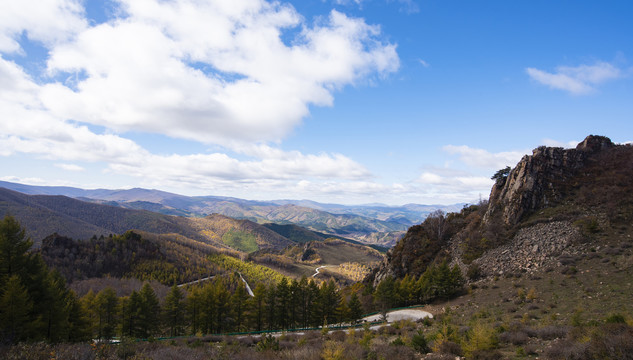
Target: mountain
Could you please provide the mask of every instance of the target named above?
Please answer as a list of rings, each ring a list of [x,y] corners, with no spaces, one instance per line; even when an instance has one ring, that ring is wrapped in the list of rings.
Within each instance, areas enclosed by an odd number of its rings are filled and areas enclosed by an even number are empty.
[[[367,279],[375,284],[388,276],[400,278],[407,274],[414,276],[420,275],[430,264],[446,260],[458,265],[464,270],[475,268],[480,276],[489,277],[518,272],[538,273],[546,268],[561,266],[559,256],[570,256],[605,246],[617,246],[630,240],[633,215],[633,145],[615,145],[607,137],[590,135],[574,149],[539,147],[529,156],[525,156],[514,168],[499,172],[488,201],[464,208],[461,212],[429,217],[420,225],[411,227],[403,238],[388,252],[386,260]]]
[[[246,220],[238,220],[215,214],[202,218],[190,218],[166,215],[144,210],[134,210],[82,201],[64,196],[40,195],[28,195],[0,188],[0,216],[10,214],[17,218],[27,230],[27,234],[32,238],[37,246],[44,237],[54,233],[78,239],[88,239],[93,236],[121,234],[129,230],[138,230],[156,234],[178,234],[194,240],[216,245],[223,248],[231,247],[240,250],[256,250],[260,248],[271,248],[282,249],[294,242],[259,224]]]
[[[378,204],[351,206],[332,204],[326,204],[305,200],[296,200],[254,201],[228,197],[210,196],[189,197],[162,191],[137,188],[125,190],[110,190],[104,189],[88,190],[66,187],[32,186],[0,181],[0,187],[31,195],[60,195],[88,202],[134,210],[146,210],[157,213],[187,217],[204,217],[215,213],[239,219],[245,219],[260,223],[296,224],[315,231],[357,240],[366,243],[390,247],[401,237],[409,226],[420,223],[430,213],[436,210],[451,211],[462,208],[463,204],[445,206],[408,204],[403,206],[390,206]]]

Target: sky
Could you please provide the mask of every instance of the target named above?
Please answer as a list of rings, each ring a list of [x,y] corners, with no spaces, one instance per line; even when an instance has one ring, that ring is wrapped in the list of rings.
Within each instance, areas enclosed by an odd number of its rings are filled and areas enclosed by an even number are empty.
[[[539,145],[573,147],[589,134],[609,136],[616,144],[633,141],[633,1],[298,0],[294,1],[232,0],[23,0],[0,2],[0,180],[40,185],[117,189],[143,187],[190,195],[230,196],[254,200],[301,199],[344,204],[452,204],[487,199],[493,182],[490,178],[500,168],[513,165]]]

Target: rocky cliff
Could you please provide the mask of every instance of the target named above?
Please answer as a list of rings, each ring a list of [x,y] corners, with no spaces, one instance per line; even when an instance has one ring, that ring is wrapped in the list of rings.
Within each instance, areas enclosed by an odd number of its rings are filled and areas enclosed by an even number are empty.
[[[574,149],[568,149],[542,146],[534,150],[531,156],[526,155],[521,160],[510,172],[507,177],[496,182],[491,191],[488,210],[484,219],[485,223],[498,213],[505,224],[512,226],[520,222],[525,215],[537,209],[559,203],[567,194],[563,193],[564,186],[558,186],[573,177],[586,165],[588,160],[602,151],[615,146],[608,137],[590,135]]]
[[[470,263],[480,265],[483,275],[495,275],[519,271],[532,271],[559,264],[558,257],[576,253],[589,246],[595,246],[614,229],[621,232],[633,223],[633,145],[615,145],[608,137],[591,135],[572,149],[542,146],[534,150],[532,155],[527,155],[505,176],[499,176],[487,202],[465,208],[459,213],[451,213],[440,219],[429,219],[420,225],[410,228],[407,234],[389,253],[382,265],[367,278],[375,284],[386,276],[403,277],[406,273],[416,277],[430,263],[447,260],[459,265],[465,270]],[[441,219],[444,231],[440,237],[435,229]]]

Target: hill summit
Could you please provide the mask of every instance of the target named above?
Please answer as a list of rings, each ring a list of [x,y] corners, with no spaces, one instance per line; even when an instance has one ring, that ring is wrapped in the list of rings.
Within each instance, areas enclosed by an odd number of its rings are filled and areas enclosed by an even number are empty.
[[[566,254],[582,252],[614,235],[627,233],[633,217],[633,145],[616,145],[608,137],[589,135],[573,149],[542,146],[534,149],[532,155],[525,155],[515,167],[500,170],[492,178],[496,180],[488,201],[465,207],[458,213],[445,214],[438,212],[431,215],[421,225],[413,226],[388,254],[382,265],[371,274],[367,280],[376,284],[388,276],[399,278],[405,275],[418,276],[431,264],[446,261],[459,265],[465,273],[470,266],[475,264],[481,277],[516,271],[536,271],[548,266],[562,266],[558,258]]]

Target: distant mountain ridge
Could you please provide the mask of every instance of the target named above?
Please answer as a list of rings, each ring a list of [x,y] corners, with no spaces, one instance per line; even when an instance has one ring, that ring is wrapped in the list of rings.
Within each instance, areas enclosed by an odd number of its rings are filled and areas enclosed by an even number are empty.
[[[333,204],[324,204],[307,200],[287,200],[257,201],[217,196],[200,196],[190,197],[162,191],[137,188],[126,190],[111,190],[103,189],[87,190],[70,187],[33,186],[0,181],[0,187],[31,195],[61,195],[90,202],[135,210],[147,210],[162,214],[189,217],[203,217],[216,213],[238,219],[246,219],[259,223],[296,224],[315,231],[354,239],[362,242],[386,246],[392,246],[409,226],[422,222],[429,213],[438,209],[445,211],[454,211],[462,208],[464,204],[458,204],[445,206],[409,204],[401,206],[390,206],[378,204],[352,206]]]
[[[165,215],[145,210],[135,210],[83,201],[60,195],[27,195],[0,187],[0,216],[10,214],[18,219],[27,230],[27,235],[31,236],[37,246],[42,239],[54,233],[78,239],[88,239],[95,235],[121,234],[129,230],[137,230],[157,234],[177,234],[196,241],[214,245],[220,248],[236,248],[231,246],[230,239],[247,239],[258,248],[282,249],[296,243],[259,224],[246,220],[238,220],[217,214],[202,218],[191,218]]]

